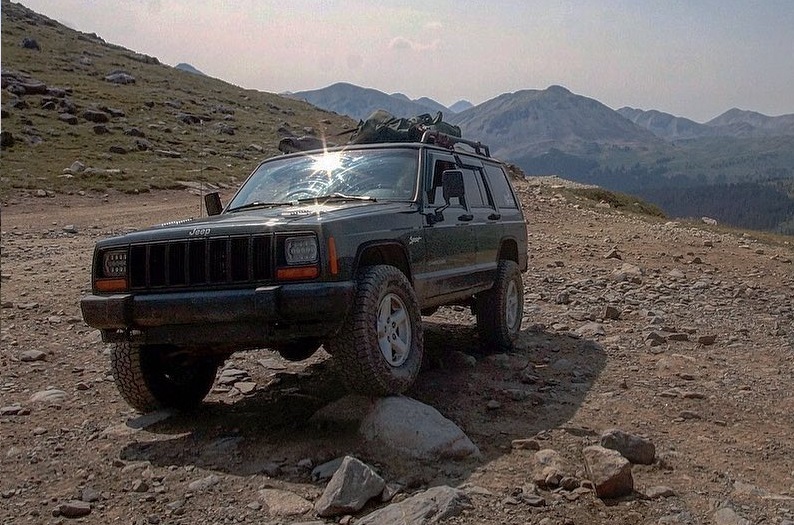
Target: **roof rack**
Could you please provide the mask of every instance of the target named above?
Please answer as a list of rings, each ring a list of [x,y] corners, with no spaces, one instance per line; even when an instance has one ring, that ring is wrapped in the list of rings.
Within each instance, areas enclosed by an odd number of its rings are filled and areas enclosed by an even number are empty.
[[[438,131],[429,130],[424,131],[420,141],[422,143],[429,144],[433,144],[450,149],[454,149],[455,144],[461,143],[473,148],[475,153],[482,156],[489,157],[491,156],[489,146],[483,144],[478,141],[472,141],[442,133]]]

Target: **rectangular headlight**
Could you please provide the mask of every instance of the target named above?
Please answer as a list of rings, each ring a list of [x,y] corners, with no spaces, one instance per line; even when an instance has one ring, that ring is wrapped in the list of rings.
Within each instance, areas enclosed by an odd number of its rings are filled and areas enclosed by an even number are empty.
[[[113,250],[107,251],[102,254],[102,277],[109,278],[113,278],[126,277],[127,271],[127,252],[126,248],[121,250]]]
[[[318,258],[318,243],[316,237],[310,236],[301,236],[299,237],[291,237],[286,239],[284,244],[285,254],[285,260],[288,265],[297,265],[317,262]]]

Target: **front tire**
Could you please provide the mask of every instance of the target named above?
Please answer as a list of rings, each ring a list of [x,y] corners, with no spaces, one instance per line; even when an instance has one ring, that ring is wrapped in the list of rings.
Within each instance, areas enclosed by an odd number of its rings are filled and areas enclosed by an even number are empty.
[[[180,354],[176,348],[164,345],[140,345],[127,342],[115,343],[111,351],[111,368],[116,385],[123,398],[130,406],[143,413],[162,408],[172,408],[180,410],[187,410],[199,404],[211,389],[218,369],[218,361],[211,358],[199,358],[184,354]]]
[[[414,383],[421,366],[423,350],[423,334],[417,298],[409,281],[399,269],[386,265],[378,265],[363,268],[358,275],[356,292],[351,312],[337,334],[329,340],[326,346],[336,362],[348,390],[359,393],[378,396],[402,393]]]
[[[518,338],[523,314],[523,283],[518,266],[514,261],[502,260],[498,263],[496,281],[491,289],[478,295],[476,305],[476,311],[477,325],[483,350],[488,353],[507,352],[512,351]]]

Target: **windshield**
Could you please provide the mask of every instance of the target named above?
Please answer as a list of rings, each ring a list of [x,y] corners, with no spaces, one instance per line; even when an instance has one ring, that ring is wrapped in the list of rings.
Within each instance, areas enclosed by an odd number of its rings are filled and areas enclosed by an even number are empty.
[[[418,158],[416,151],[407,149],[383,151],[343,151],[273,160],[261,164],[242,187],[229,205],[229,210],[258,204],[267,205],[287,204],[314,198],[370,198],[374,200],[386,200],[409,201],[414,198],[418,173]]]

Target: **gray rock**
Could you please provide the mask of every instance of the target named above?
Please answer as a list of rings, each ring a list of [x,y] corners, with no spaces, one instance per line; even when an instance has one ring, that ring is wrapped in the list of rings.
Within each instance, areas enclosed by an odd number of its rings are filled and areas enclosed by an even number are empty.
[[[67,113],[60,113],[58,117],[60,121],[61,121],[69,125],[77,125],[79,121],[77,117],[74,115]]]
[[[612,280],[616,282],[627,282],[637,284],[642,284],[642,270],[637,266],[629,263],[625,263],[619,268],[614,270],[611,275]]]
[[[91,507],[89,503],[81,501],[71,501],[60,504],[57,508],[58,514],[70,519],[83,517],[89,515],[91,512]]]
[[[344,458],[340,457],[317,466],[311,471],[311,478],[313,482],[324,481],[330,479],[338,469]]]
[[[675,496],[675,492],[672,488],[665,486],[654,486],[649,488],[644,491],[645,496],[649,499],[657,499],[670,497]]]
[[[29,400],[32,402],[37,403],[60,404],[65,400],[67,395],[64,391],[56,389],[49,389],[34,393]]]
[[[258,494],[261,501],[270,515],[281,517],[302,515],[312,510],[312,504],[304,498],[290,491],[269,488],[260,490]]]
[[[373,512],[356,521],[356,525],[429,525],[439,523],[449,518],[460,515],[463,510],[471,507],[470,498],[464,491],[446,486],[438,486],[414,495],[398,503],[393,504]]]
[[[119,145],[112,145],[108,148],[110,153],[119,154],[127,154],[128,152],[127,148],[123,146]]]
[[[597,445],[586,447],[583,451],[587,473],[594,486],[597,497],[604,499],[615,498],[631,494],[633,490],[633,479],[631,467],[631,463],[618,452]]]
[[[69,170],[73,173],[82,173],[86,168],[85,164],[78,160],[76,160],[70,165]]]
[[[220,479],[217,475],[212,474],[192,482],[188,484],[188,489],[192,491],[197,492],[205,491],[219,484]]]
[[[539,442],[535,439],[529,438],[524,438],[520,439],[515,439],[511,441],[511,448],[517,450],[531,450],[536,451],[540,450],[540,446]]]
[[[181,153],[175,151],[169,150],[154,150],[154,151],[157,155],[169,158],[181,158]]]
[[[80,492],[80,500],[87,503],[91,503],[99,501],[101,498],[101,493],[98,491],[91,487],[84,487]]]
[[[530,469],[531,481],[542,488],[546,488],[549,482],[553,483],[555,488],[560,480],[567,476],[573,476],[576,470],[556,451],[552,449],[542,449],[534,454],[530,463]]]
[[[606,305],[602,310],[601,315],[601,319],[618,320],[622,312],[619,308],[610,305]]]
[[[717,336],[715,335],[702,335],[697,338],[697,343],[704,346],[708,346],[714,344],[716,341]]]
[[[30,37],[24,37],[20,45],[24,48],[27,49],[40,51],[41,49],[39,44],[34,38]]]
[[[413,458],[434,461],[446,458],[480,458],[480,451],[459,427],[444,417],[435,409],[418,401],[402,396],[394,396],[377,400],[371,411],[366,415],[360,426],[359,431],[368,441],[378,442],[392,452]]]
[[[602,336],[606,334],[604,327],[602,324],[595,322],[590,322],[581,326],[575,330],[575,333],[583,337],[587,337]]]
[[[19,357],[21,362],[31,362],[42,361],[46,359],[46,353],[40,350],[35,349],[31,349],[22,352]]]
[[[62,230],[65,233],[73,234],[77,234],[78,232],[77,228],[73,224],[69,224],[69,225],[64,226]]]
[[[684,511],[674,514],[670,514],[662,517],[657,521],[658,525],[698,525],[702,522],[698,520],[689,512]]]
[[[5,149],[13,146],[15,142],[15,139],[12,133],[6,130],[2,130],[0,133],[0,148]]]
[[[104,81],[124,85],[128,84],[132,84],[136,82],[136,78],[131,75],[123,72],[114,72],[104,77]]]
[[[734,510],[728,507],[724,507],[717,510],[712,517],[714,525],[750,525],[751,522],[737,514]]]
[[[246,380],[251,376],[247,371],[239,369],[231,368],[226,369],[222,370],[217,380],[217,384],[222,385],[226,385],[230,386],[237,382]]]
[[[30,415],[31,409],[23,406],[18,403],[11,404],[13,405],[0,408],[0,415],[14,415],[23,416]]]
[[[109,115],[105,112],[93,109],[87,109],[82,114],[83,118],[91,122],[98,123],[105,123],[109,121]]]
[[[600,440],[600,445],[606,448],[615,450],[631,462],[637,464],[652,464],[655,457],[655,445],[650,441],[639,436],[628,433],[618,429],[609,429],[602,433]]]
[[[379,495],[385,487],[385,481],[370,467],[354,457],[346,456],[326,487],[323,493],[315,503],[314,508],[321,517],[328,517],[350,513],[358,511],[372,498]]]

